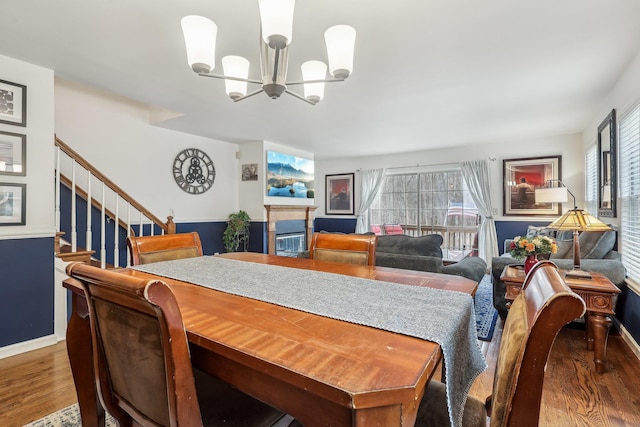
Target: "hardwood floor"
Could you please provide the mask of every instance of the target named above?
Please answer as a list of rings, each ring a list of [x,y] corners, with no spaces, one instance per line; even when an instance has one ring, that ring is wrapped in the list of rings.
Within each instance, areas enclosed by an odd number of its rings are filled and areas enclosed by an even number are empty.
[[[608,346],[609,370],[601,375],[594,372],[593,353],[587,351],[583,336],[583,331],[565,328],[560,333],[554,345],[547,367],[540,420],[540,427],[582,426],[594,427],[605,426],[609,427],[640,426],[640,362],[619,335],[610,336]],[[5,427],[21,426],[67,406],[77,401],[66,352],[65,341],[57,345],[16,356],[0,360],[0,426]],[[502,322],[498,320],[492,343],[481,343],[489,367],[475,382],[470,393],[480,399],[485,399],[491,390],[496,359],[502,331]]]

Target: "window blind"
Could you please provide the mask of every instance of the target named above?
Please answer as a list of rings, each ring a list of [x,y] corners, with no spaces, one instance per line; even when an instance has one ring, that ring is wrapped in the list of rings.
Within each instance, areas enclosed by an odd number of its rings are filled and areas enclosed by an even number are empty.
[[[597,204],[598,190],[598,181],[597,158],[597,145],[593,144],[587,151],[585,155],[585,210],[590,213],[597,214],[598,208]]]
[[[640,236],[640,104],[620,120],[619,137],[619,149],[620,181],[619,185],[620,197],[620,212],[621,228],[620,236],[622,260],[627,269],[629,277],[640,283]]]

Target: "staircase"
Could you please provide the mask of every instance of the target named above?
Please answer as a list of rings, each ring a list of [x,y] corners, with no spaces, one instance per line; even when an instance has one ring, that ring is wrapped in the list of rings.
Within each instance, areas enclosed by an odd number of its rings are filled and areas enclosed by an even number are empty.
[[[77,261],[90,262],[103,268],[128,266],[130,258],[125,242],[127,237],[131,235],[139,236],[161,234],[174,234],[176,229],[172,216],[168,216],[165,223],[139,203],[56,136],[55,140],[56,152],[55,202],[56,229],[55,250],[56,256],[64,261]]]

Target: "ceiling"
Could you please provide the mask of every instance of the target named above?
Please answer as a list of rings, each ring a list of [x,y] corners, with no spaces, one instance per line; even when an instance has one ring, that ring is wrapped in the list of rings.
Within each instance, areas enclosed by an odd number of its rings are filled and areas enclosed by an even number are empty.
[[[179,19],[188,14],[204,15],[218,23],[215,72],[221,73],[220,57],[230,54],[245,56],[251,61],[250,77],[259,79],[259,16],[257,0],[55,0],[3,0],[0,30],[0,54],[53,69],[57,77],[87,84],[178,114],[175,118],[161,122],[158,126],[236,143],[265,140],[312,152],[319,158],[384,154],[495,142],[511,142],[582,131],[598,111],[596,107],[640,50],[640,0],[347,0],[298,0],[294,17],[293,41],[290,48],[289,80],[301,80],[300,63],[312,59],[327,60],[322,33],[333,24],[349,24],[357,30],[353,75],[344,82],[326,84],[324,99],[314,107],[285,94],[278,101],[261,94],[234,104],[226,95],[223,80],[200,78],[188,67]],[[291,85],[290,89],[301,93],[302,87]]]

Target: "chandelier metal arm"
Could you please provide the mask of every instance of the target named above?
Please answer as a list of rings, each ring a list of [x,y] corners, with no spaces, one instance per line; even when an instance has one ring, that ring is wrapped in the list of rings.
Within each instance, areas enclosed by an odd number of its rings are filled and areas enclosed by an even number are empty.
[[[261,88],[259,89],[258,89],[245,95],[235,99],[232,100],[235,102],[237,102],[248,98],[263,92],[265,91]]]
[[[197,74],[200,76],[214,78],[226,80],[232,80],[250,83],[262,85],[263,82],[261,80],[249,79],[239,78],[237,77],[220,75],[208,73],[201,73],[203,72]]]
[[[292,96],[305,102],[311,105],[316,105],[317,103],[312,102],[300,95],[287,89],[285,89],[285,92]]]
[[[290,82],[286,82],[286,85],[299,85],[303,84],[320,83],[341,82],[345,81],[345,78],[334,78],[332,79],[328,79],[310,80],[298,81]]]

